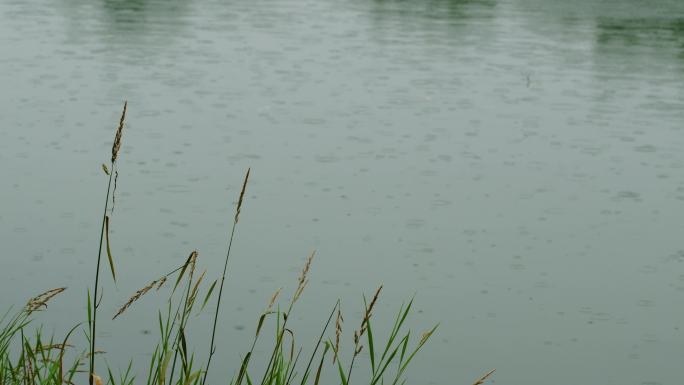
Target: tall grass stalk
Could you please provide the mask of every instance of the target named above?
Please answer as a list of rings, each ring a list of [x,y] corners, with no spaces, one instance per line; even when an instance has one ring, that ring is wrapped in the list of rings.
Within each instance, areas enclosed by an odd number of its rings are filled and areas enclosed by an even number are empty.
[[[212,358],[216,350],[215,341],[216,331],[222,297],[225,279],[232,246],[241,208],[243,201],[251,169],[248,168],[239,197],[235,212],[234,219],[229,239],[226,256],[224,262],[224,266],[222,274],[216,304],[216,308],[212,328],[211,339],[209,349],[209,353],[203,378],[200,384],[205,385]]]
[[[100,237],[97,256],[96,268],[92,302],[88,306],[92,308],[92,319],[89,318],[90,325],[90,349],[89,353],[90,357],[89,368],[88,372],[89,376],[89,384],[93,385],[95,370],[95,354],[96,340],[97,314],[100,302],[98,297],[99,289],[100,266],[104,241],[106,229],[108,233],[108,218],[107,213],[112,183],[112,175],[116,172],[115,168],[121,144],[122,135],[127,107],[127,101],[125,101],[123,109],[112,147],[111,167],[108,171],[106,167],[102,167],[109,176],[108,180],[106,197],[103,211]],[[110,266],[115,280],[113,264],[109,250],[109,241],[107,245]]]

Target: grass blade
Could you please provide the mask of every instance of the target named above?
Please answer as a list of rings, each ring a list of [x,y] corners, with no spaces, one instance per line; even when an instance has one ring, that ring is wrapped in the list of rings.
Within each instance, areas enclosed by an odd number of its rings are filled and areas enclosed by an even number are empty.
[[[315,379],[314,384],[314,385],[318,385],[319,383],[323,365],[325,357],[330,347],[330,345],[326,341],[323,353],[321,357],[320,363],[317,370]]]
[[[218,281],[219,280],[215,280],[211,285],[204,299],[200,309],[199,312],[201,312],[205,307],[208,302]]]
[[[110,246],[109,231],[109,216],[105,216],[105,229],[106,249],[110,268],[114,282],[116,282],[116,276],[113,259],[111,250]]]

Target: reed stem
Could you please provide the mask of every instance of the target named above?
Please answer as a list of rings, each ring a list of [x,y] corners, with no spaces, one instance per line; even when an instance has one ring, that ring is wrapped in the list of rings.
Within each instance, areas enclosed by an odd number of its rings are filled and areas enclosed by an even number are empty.
[[[121,145],[122,134],[124,125],[127,108],[127,101],[125,101],[119,123],[116,132],[112,147],[111,168],[107,173],[109,175],[107,191],[103,214],[102,224],[99,244],[94,287],[94,295],[92,299],[92,318],[91,333],[90,337],[91,341],[90,348],[89,377],[89,385],[93,385],[95,370],[95,354],[97,310],[99,306],[98,293],[100,268],[103,242],[105,234],[106,226],[108,220],[107,216],[107,212],[112,182],[112,177],[115,172],[116,162]],[[112,266],[112,273],[114,276],[113,264]]]
[[[240,195],[237,206],[233,224],[229,239],[220,286],[217,301],[215,314],[212,329],[212,334],[210,343],[209,354],[201,385],[205,385],[211,362],[211,360],[215,352],[216,348],[214,344],[219,313],[222,296],[226,274],[236,227],[239,220],[240,209],[244,198],[244,195],[250,173],[250,169],[248,167],[245,177]]]
[[[99,306],[98,299],[99,276],[103,242],[104,238],[106,217],[111,189],[112,176],[113,172],[109,172],[109,177],[106,198],[103,214],[100,239],[99,244],[94,287],[94,295],[92,299],[92,321],[90,337],[91,341],[90,347],[89,376],[89,385],[93,385],[95,365],[95,354],[96,332],[96,328],[97,310]],[[111,164],[111,169],[114,170],[114,161]]]

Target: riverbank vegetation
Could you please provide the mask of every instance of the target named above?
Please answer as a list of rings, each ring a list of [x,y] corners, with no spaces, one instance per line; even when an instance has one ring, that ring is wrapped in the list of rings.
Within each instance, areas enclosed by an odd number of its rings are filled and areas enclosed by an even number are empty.
[[[0,385],[71,385],[88,383],[92,385],[206,385],[223,378],[220,382],[231,385],[301,385],[330,383],[331,379],[340,384],[396,385],[406,383],[406,372],[413,359],[438,329],[436,324],[417,336],[406,327],[413,303],[412,299],[400,306],[385,338],[380,340],[372,325],[373,313],[382,291],[380,285],[371,297],[363,298],[363,310],[361,320],[347,321],[355,327],[346,331],[344,315],[339,300],[325,311],[326,319],[313,346],[298,346],[295,332],[287,325],[307,285],[315,252],[310,253],[298,277],[296,288],[285,302],[281,301],[281,290],[277,290],[267,303],[263,312],[255,317],[253,341],[243,353],[234,373],[213,374],[219,369],[211,366],[217,347],[227,343],[220,341],[221,304],[234,239],[249,180],[250,169],[245,174],[227,241],[227,247],[222,275],[213,279],[201,267],[201,258],[197,251],[191,251],[182,265],[170,268],[168,272],[152,279],[134,293],[114,315],[101,314],[100,305],[104,299],[101,290],[101,279],[110,275],[113,280],[117,279],[116,261],[112,254],[109,240],[110,206],[115,199],[116,183],[118,177],[117,162],[122,142],[127,106],[125,102],[116,132],[109,164],[101,166],[108,179],[92,289],[86,293],[87,302],[82,320],[60,336],[46,336],[33,318],[45,310],[49,302],[66,291],[65,287],[51,289],[32,298],[21,308],[9,309],[0,318]],[[114,319],[124,316],[145,295],[166,295],[164,307],[157,312],[157,343],[150,347],[151,355],[148,362],[129,361],[129,365],[121,370],[110,368],[100,356],[104,355],[97,341],[99,317],[108,316]],[[187,332],[197,313],[213,311],[213,321],[206,353],[198,356],[193,352],[198,348]],[[265,357],[259,357],[260,366],[253,364],[256,345],[265,337],[270,347]],[[369,372],[361,374],[353,371],[362,357],[368,359]],[[84,333],[88,343],[87,347],[73,345],[74,335]],[[483,384],[492,371],[476,381],[475,385]],[[342,343],[346,335],[352,337],[350,345]],[[274,330],[272,335],[264,330]]]

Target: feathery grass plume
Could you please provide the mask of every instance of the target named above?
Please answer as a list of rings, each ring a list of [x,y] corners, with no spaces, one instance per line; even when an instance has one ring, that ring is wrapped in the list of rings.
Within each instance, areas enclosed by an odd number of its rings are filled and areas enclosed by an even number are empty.
[[[293,299],[293,303],[297,301],[301,295],[308,282],[308,273],[309,273],[312,261],[315,255],[315,249],[310,254],[307,259],[304,267],[298,279],[298,286],[295,292]]]
[[[384,285],[380,285],[377,289],[372,300],[368,305],[365,310],[364,316],[362,320],[361,325],[359,329],[355,331],[354,335],[355,351],[355,355],[359,354],[362,348],[360,345],[360,340],[367,330],[369,321],[372,315],[372,312],[381,291]]]
[[[365,313],[361,326],[359,335],[362,336],[365,332],[367,328],[369,320],[372,315],[372,312],[380,293],[384,285],[380,285],[377,289],[371,302],[367,307]]]
[[[248,168],[243,184],[239,197],[235,215],[234,222],[235,223],[237,223],[239,219],[239,216],[245,193],[248,180],[250,174],[251,168]]]
[[[115,137],[112,148],[112,157],[111,159],[112,163],[116,162],[121,145],[122,133],[124,127],[125,117],[127,109],[127,101],[125,101],[118,128],[117,129]]]
[[[491,370],[483,376],[473,383],[473,385],[482,385],[486,379],[487,380],[495,371],[495,369],[493,369]]]
[[[190,281],[192,281],[192,276],[193,278],[194,274],[196,267],[196,262],[198,255],[198,253],[195,249],[191,255],[190,265],[190,269],[189,273]]]
[[[335,343],[334,354],[332,363],[334,364],[338,358],[338,354],[340,346],[340,339],[342,332],[342,324],[344,321],[341,311],[341,307],[338,309],[336,322],[335,335]]]
[[[228,243],[226,255],[224,262],[224,266],[221,278],[214,317],[212,328],[211,339],[209,349],[209,353],[201,383],[201,385],[205,385],[210,366],[211,361],[216,349],[215,342],[216,329],[217,325],[224,284],[233,241],[245,193],[251,169],[249,167],[245,176],[240,194]]]
[[[124,312],[135,302],[150,291],[156,284],[156,290],[154,291],[159,291],[162,286],[166,283],[169,276],[181,270],[180,276],[182,277],[183,274],[188,265],[193,265],[191,262],[195,260],[197,256],[197,252],[193,251],[188,258],[185,264],[171,271],[165,275],[158,279],[152,281],[147,285],[143,287],[134,293],[128,300],[117,312],[112,319],[115,319]]]
[[[32,313],[39,310],[44,307],[47,308],[47,302],[54,297],[59,294],[66,290],[66,287],[57,288],[51,289],[32,298],[27,302],[25,309],[28,314]]]
[[[42,351],[59,350],[63,350],[67,348],[68,347],[74,347],[74,345],[68,344],[58,343],[54,343],[52,344],[44,345],[36,347],[36,351]]]
[[[282,290],[282,287],[276,290],[272,296],[268,304],[264,313],[271,313],[269,312],[273,309],[272,308],[280,294]]]
[[[372,312],[381,291],[384,285],[380,285],[377,289],[371,301],[368,305],[365,310],[364,315],[360,328],[354,332],[353,338],[354,344],[354,351],[348,372],[347,377],[347,382],[351,381],[351,375],[355,360],[357,356],[361,353],[363,346],[360,341],[361,341],[361,337],[365,334],[369,327],[370,319],[372,316]],[[373,355],[373,347],[370,343],[371,339],[369,339],[369,347],[371,350],[370,354]],[[364,301],[365,303],[365,296]]]
[[[113,317],[112,320],[116,319],[120,315],[126,311],[133,303],[137,301],[143,296],[149,292],[160,280],[153,280],[149,284],[138,290],[128,300],[117,312]]]
[[[162,276],[164,277],[160,278],[159,282],[156,288],[156,291],[159,291],[162,286],[164,285],[167,280],[167,276]]]

